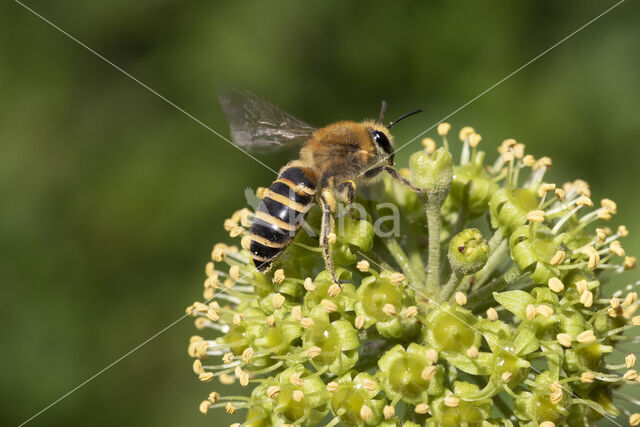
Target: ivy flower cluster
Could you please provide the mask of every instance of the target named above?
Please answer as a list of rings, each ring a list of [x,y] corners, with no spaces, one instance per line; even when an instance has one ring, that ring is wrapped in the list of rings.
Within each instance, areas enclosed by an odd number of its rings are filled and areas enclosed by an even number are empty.
[[[252,264],[248,248],[252,211],[246,208],[234,213],[223,225],[232,238],[241,239],[238,246],[216,243],[206,267],[203,300],[186,308],[200,332],[189,340],[188,350],[196,377],[202,382],[217,383],[198,407],[205,414],[216,408],[244,417],[243,426],[310,426],[314,425],[377,426],[589,426],[601,419],[625,417],[630,425],[640,425],[640,415],[621,406],[622,399],[638,405],[622,385],[639,384],[633,336],[624,332],[640,324],[635,284],[608,296],[603,286],[613,276],[636,266],[636,258],[627,255],[621,241],[629,234],[625,226],[608,226],[618,207],[610,199],[594,200],[587,182],[579,180],[559,185],[544,180],[552,159],[525,154],[525,146],[510,138],[501,143],[496,160],[487,164],[485,152],[478,149],[482,137],[468,126],[459,131],[461,154],[456,165],[449,149],[449,124],[439,124],[440,145],[426,137],[421,151],[414,153],[402,174],[424,192],[418,194],[388,178],[360,192],[358,202],[367,208],[366,219],[338,212],[345,225],[332,239],[331,249],[341,287],[333,285],[316,238],[303,230],[267,273],[259,273]],[[390,203],[398,208],[399,235],[375,233],[373,224],[385,215],[377,206]],[[314,208],[307,217],[308,229],[319,230],[320,210]],[[225,385],[237,382],[247,391],[242,396],[225,395]]]

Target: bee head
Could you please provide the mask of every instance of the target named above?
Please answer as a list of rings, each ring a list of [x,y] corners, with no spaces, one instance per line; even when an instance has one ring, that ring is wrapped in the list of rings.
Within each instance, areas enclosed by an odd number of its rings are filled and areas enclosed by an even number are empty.
[[[386,101],[382,100],[381,108],[378,120],[369,130],[371,135],[372,140],[382,156],[387,159],[389,165],[393,166],[394,162],[394,149],[392,143],[393,139],[389,131],[390,128],[402,120],[406,118],[422,111],[422,109],[418,109],[403,115],[391,122],[386,127],[382,123],[387,105]]]

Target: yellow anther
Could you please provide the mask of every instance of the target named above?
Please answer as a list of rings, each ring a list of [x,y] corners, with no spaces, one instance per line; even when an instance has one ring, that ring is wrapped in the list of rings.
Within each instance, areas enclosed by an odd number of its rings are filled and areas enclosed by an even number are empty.
[[[416,405],[414,409],[414,412],[418,414],[426,414],[429,410],[429,405],[426,403],[420,403]]]
[[[373,413],[372,409],[365,405],[362,405],[359,413],[360,417],[364,422],[368,422],[372,419],[373,415]]]
[[[447,135],[451,127],[452,126],[448,123],[444,122],[437,125],[437,133],[442,136]]]
[[[554,266],[560,265],[565,259],[566,255],[565,251],[561,250],[557,250],[550,260],[550,264]]]
[[[556,334],[556,338],[559,343],[564,347],[571,347],[572,343],[572,337],[568,334],[564,333]]]
[[[517,143],[513,148],[513,152],[516,158],[518,159],[522,159],[524,155],[525,149],[525,145],[521,143]]]
[[[297,387],[301,387],[304,385],[304,381],[300,376],[298,373],[293,373],[290,377],[289,379],[291,383],[292,384]]]
[[[363,382],[364,387],[368,390],[370,391],[374,391],[377,390],[378,386],[378,384],[374,381],[369,379],[365,379]]]
[[[596,228],[596,236],[598,240],[598,242],[602,244],[603,243],[606,241],[607,237],[607,235],[604,228]]]
[[[552,277],[548,282],[548,286],[552,291],[557,293],[561,292],[564,288],[564,285],[561,280],[555,277]]]
[[[554,313],[554,312],[553,308],[547,305],[542,304],[536,307],[536,313],[541,315],[546,318],[547,318],[551,317]]]
[[[629,418],[629,424],[632,426],[636,426],[640,425],[640,413],[633,413]]]
[[[617,212],[617,205],[614,201],[605,198],[601,200],[601,206],[611,213],[612,214],[616,214]]]
[[[267,396],[271,399],[275,399],[277,397],[281,390],[281,387],[276,385],[268,387],[266,392]]]
[[[242,360],[247,363],[249,362],[255,353],[254,349],[250,347],[249,347],[245,349],[242,354]]]
[[[369,271],[370,266],[369,262],[366,260],[362,260],[357,263],[356,268],[360,271],[365,273]]]
[[[198,379],[202,382],[210,382],[214,377],[214,373],[210,372],[203,372],[198,375]]]
[[[192,368],[195,374],[199,375],[205,372],[200,359],[195,359],[193,363]]]
[[[312,318],[307,317],[300,320],[301,326],[302,324],[303,328],[308,329],[312,328],[314,324],[314,322]]]
[[[558,188],[555,191],[555,195],[557,200],[561,202],[562,202],[565,200],[566,196],[566,191],[562,189]]]
[[[586,371],[582,373],[580,379],[582,383],[593,383],[595,379],[595,375],[594,373],[589,371]]]
[[[525,313],[528,320],[533,320],[536,316],[537,313],[536,308],[533,304],[530,304],[526,306]]]
[[[407,318],[413,318],[417,316],[418,314],[418,308],[415,306],[411,306],[407,307],[404,313],[404,316]]]
[[[395,416],[395,411],[394,407],[389,405],[385,405],[383,409],[383,415],[385,420],[389,420]]]
[[[338,306],[333,302],[327,299],[323,299],[320,303],[321,307],[323,308],[325,312],[330,313],[337,312],[338,310]]]
[[[337,391],[339,387],[338,383],[334,381],[327,383],[326,389],[330,392],[333,393]]]
[[[388,316],[394,316],[397,312],[395,306],[394,306],[391,304],[385,304],[382,308],[382,312]]]
[[[395,272],[397,273],[392,273],[389,277],[390,282],[394,285],[398,285],[405,281],[406,280],[406,276],[404,274]]]
[[[528,167],[531,167],[535,165],[536,159],[531,155],[525,155],[522,160],[523,164]]]
[[[431,348],[426,351],[426,356],[429,361],[435,364],[436,363],[438,362],[438,353],[435,349]]]
[[[337,239],[337,235],[334,233],[329,233],[327,236],[327,242],[330,244],[332,244],[336,243]]]
[[[284,270],[283,269],[279,269],[274,272],[273,281],[274,283],[279,284],[283,282],[285,278]]]
[[[556,185],[552,183],[545,183],[541,184],[538,190],[538,194],[540,198],[544,197],[546,194],[556,189]]]
[[[593,330],[587,330],[577,335],[576,340],[580,343],[591,343],[595,342],[597,338],[594,334]]]
[[[424,368],[421,374],[421,378],[425,381],[430,381],[434,376],[437,370],[436,366],[431,365],[431,366]]]
[[[230,352],[223,355],[222,360],[224,364],[229,364],[233,362],[234,358],[234,354],[231,352]]]
[[[508,371],[504,371],[501,376],[501,380],[506,383],[508,383],[512,378],[512,373]]]
[[[475,133],[475,131],[472,127],[466,126],[461,129],[459,133],[459,138],[461,141],[465,141],[471,134]]]
[[[625,358],[625,365],[627,369],[628,369],[632,368],[635,364],[636,362],[636,358],[635,354],[628,354]]]
[[[300,390],[294,390],[292,393],[292,397],[294,401],[299,402],[304,398],[304,393]]]
[[[587,268],[592,269],[596,268],[600,261],[600,256],[597,251],[596,249],[591,246],[587,246],[587,247],[582,248],[580,252],[584,255],[588,256],[588,261]]]
[[[492,321],[497,321],[499,318],[497,311],[493,308],[492,307],[488,309],[487,309],[486,313],[487,317],[488,320],[494,322]]]
[[[580,303],[587,307],[587,308],[592,306],[593,304],[593,294],[590,290],[585,290],[580,296]]]
[[[638,378],[638,374],[636,370],[630,369],[631,370],[627,370],[623,375],[623,379],[627,380],[628,381],[632,381]]]
[[[340,285],[334,283],[329,287],[327,291],[327,295],[331,297],[335,297],[339,295],[342,289],[340,286]]]
[[[541,210],[534,210],[527,213],[526,218],[529,221],[535,223],[541,223],[544,221],[545,217],[545,212]]]
[[[434,140],[431,138],[426,138],[422,139],[422,143],[428,155],[434,152],[436,148],[436,144]]]
[[[581,196],[577,199],[576,200],[576,204],[579,206],[583,206],[592,207],[593,205],[593,201],[587,196]]]
[[[458,407],[460,402],[458,397],[450,395],[450,396],[445,397],[444,402],[445,406],[450,407]]]
[[[312,279],[308,277],[304,281],[304,287],[308,292],[312,292],[316,290],[316,285],[314,284]]]
[[[286,299],[283,295],[279,293],[275,293],[272,298],[272,304],[275,309],[279,309],[282,308],[283,304],[285,303]]]
[[[555,423],[551,421],[544,421],[538,425],[540,426],[538,427],[555,427]]]
[[[617,234],[621,237],[627,237],[629,233],[628,229],[624,225],[620,225],[617,230]]]
[[[581,295],[587,290],[588,286],[588,282],[584,279],[582,279],[580,280],[575,283],[578,295]]]
[[[244,318],[244,314],[240,313],[237,313],[233,316],[232,321],[235,326],[236,324],[236,326],[241,324]]]
[[[233,375],[225,374],[221,374],[218,379],[219,379],[220,383],[224,385],[229,385],[234,384],[235,380],[235,378]]]
[[[479,352],[477,348],[478,347],[472,346],[466,351],[467,356],[472,359],[477,359],[479,356]]]
[[[551,167],[552,163],[551,159],[550,158],[545,156],[537,160],[533,167],[534,170],[538,170],[543,168],[547,169]]]
[[[317,357],[321,354],[322,354],[322,350],[320,347],[316,346],[312,346],[307,349],[307,354],[309,358],[313,359]]]
[[[266,323],[268,327],[274,327],[276,322],[275,319],[276,318],[272,315],[270,315],[266,317],[265,322]]]
[[[462,292],[456,292],[454,296],[454,299],[457,304],[461,306],[465,305],[467,303],[467,299],[466,295]]]
[[[299,322],[303,317],[302,312],[302,307],[300,306],[293,306],[291,310],[291,318],[294,320]]]
[[[481,135],[477,134],[478,133],[474,133],[469,136],[469,145],[474,148],[477,147],[482,139]]]
[[[609,248],[610,251],[618,256],[623,257],[625,256],[625,251],[622,247],[619,241],[618,242],[617,240],[610,243]]]
[[[366,318],[364,316],[360,315],[356,317],[354,323],[355,327],[359,330],[363,328],[366,322]]]
[[[625,256],[623,263],[623,266],[625,270],[630,270],[636,267],[637,262],[636,257],[632,256]]]
[[[205,400],[201,402],[199,406],[199,410],[202,414],[206,414],[209,408],[210,404],[211,403],[207,400]]]
[[[622,301],[622,306],[625,307],[629,306],[635,303],[638,299],[638,294],[635,292],[631,292],[626,295],[626,296],[623,302]]]
[[[225,409],[226,413],[231,415],[235,413],[236,411],[235,407],[230,402],[226,405]]]

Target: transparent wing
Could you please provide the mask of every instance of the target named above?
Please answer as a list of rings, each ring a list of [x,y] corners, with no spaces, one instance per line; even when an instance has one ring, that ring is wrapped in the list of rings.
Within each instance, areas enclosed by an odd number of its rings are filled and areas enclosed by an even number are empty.
[[[247,91],[235,89],[224,89],[219,91],[219,101],[230,126],[232,140],[237,145],[242,148],[254,151],[265,151],[288,147],[306,142],[316,128],[302,121],[283,111],[272,103],[261,99]]]

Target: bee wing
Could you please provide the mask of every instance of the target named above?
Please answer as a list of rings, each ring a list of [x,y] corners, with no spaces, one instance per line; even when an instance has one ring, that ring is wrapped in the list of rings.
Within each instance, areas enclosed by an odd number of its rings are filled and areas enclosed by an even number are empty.
[[[316,128],[294,117],[268,101],[263,100],[248,91],[235,89],[225,89],[219,91],[219,101],[230,126],[231,136],[233,142],[240,147],[253,151],[264,151],[290,147],[290,146],[303,143],[307,141]]]

